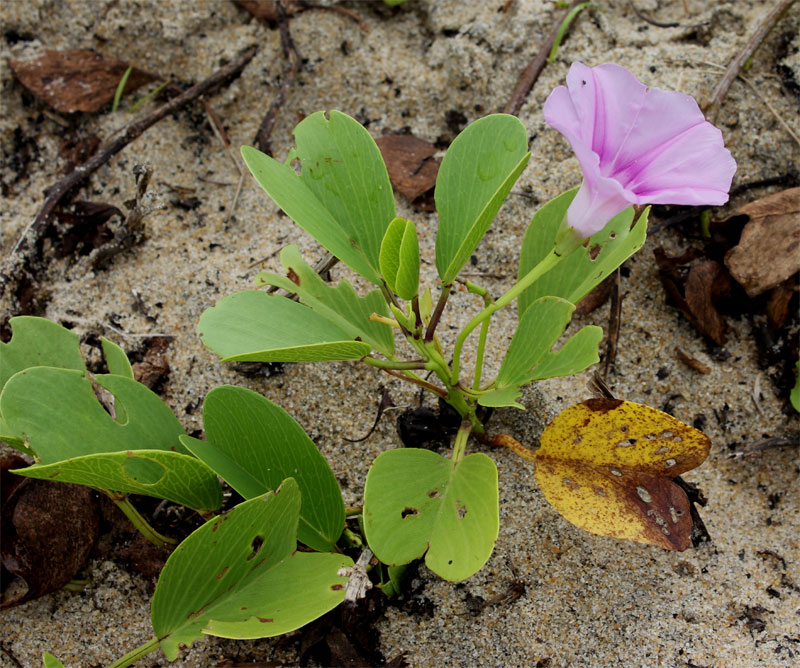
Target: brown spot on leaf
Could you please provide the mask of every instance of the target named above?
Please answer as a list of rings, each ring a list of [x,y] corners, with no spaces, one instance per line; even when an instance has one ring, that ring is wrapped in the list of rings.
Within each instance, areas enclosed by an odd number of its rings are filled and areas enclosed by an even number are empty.
[[[272,618],[268,618],[256,617],[260,623],[270,623],[274,622],[274,619]]]
[[[405,519],[410,516],[415,516],[419,513],[418,509],[406,506],[401,513],[401,518]]]
[[[335,584],[331,586],[331,590],[335,591],[339,591],[344,589],[345,588],[343,584]]]
[[[289,270],[287,276],[290,281],[296,285],[300,286],[300,279],[298,275],[294,270],[293,268],[289,268]]]
[[[117,88],[129,64],[109,58],[91,50],[74,49],[62,51],[46,51],[40,57],[28,60],[10,61],[9,65],[21,83],[38,98],[60,112],[95,112],[113,100]],[[142,85],[155,80],[157,76],[133,67],[126,83],[125,93],[131,92]]]

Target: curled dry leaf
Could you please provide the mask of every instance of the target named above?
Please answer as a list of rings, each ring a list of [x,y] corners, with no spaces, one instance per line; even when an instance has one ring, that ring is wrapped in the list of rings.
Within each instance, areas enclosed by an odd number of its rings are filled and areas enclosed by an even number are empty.
[[[700,465],[708,455],[711,441],[701,432],[660,411],[644,405],[600,397],[566,408],[545,430],[535,458],[537,480],[548,501],[570,522],[590,532],[658,546],[670,550],[684,550],[691,544],[692,522],[689,500],[685,491],[671,479]]]
[[[436,147],[424,140],[409,134],[391,134],[377,138],[376,141],[386,164],[390,180],[396,189],[407,199],[412,202],[435,186],[441,160],[432,157],[437,151]]]
[[[128,67],[128,63],[108,58],[92,50],[74,49],[61,51],[46,51],[38,58],[8,62],[10,67],[21,83],[38,98],[61,113],[79,112],[95,112],[113,100],[115,92],[123,75]],[[155,75],[133,67],[126,83],[124,92],[130,92],[143,85],[156,79]]]
[[[0,608],[15,606],[59,589],[69,582],[83,566],[91,551],[99,532],[99,518],[92,490],[83,486],[30,479],[23,479],[6,498],[6,489],[0,515],[3,539],[1,552],[3,568],[27,583],[27,591],[15,598],[3,601]],[[7,466],[19,466],[19,462],[4,462],[4,483]]]
[[[681,310],[693,326],[702,334],[718,345],[724,345],[726,325],[716,308],[716,302],[730,295],[730,276],[722,265],[714,261],[710,260],[689,268],[684,265],[701,255],[700,251],[691,249],[679,257],[669,256],[663,248],[659,247],[654,252],[661,281],[667,296],[667,303]]]
[[[725,254],[725,263],[731,274],[744,288],[750,297],[754,297],[778,285],[800,271],[800,186],[776,193],[750,203],[738,210],[729,220],[743,215],[749,219],[742,232],[738,245]]]

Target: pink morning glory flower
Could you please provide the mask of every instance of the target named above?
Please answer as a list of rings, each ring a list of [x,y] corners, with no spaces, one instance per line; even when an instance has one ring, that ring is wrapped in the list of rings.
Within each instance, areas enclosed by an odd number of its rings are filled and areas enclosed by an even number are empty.
[[[605,64],[592,68],[576,62],[571,67],[567,77],[567,85],[555,88],[544,104],[544,119],[569,141],[582,167],[584,179],[567,213],[566,224],[575,230],[580,237],[588,237],[602,229],[611,218],[632,204],[720,205],[726,203],[736,164],[730,153],[724,146],[721,131],[706,121],[694,98],[685,94],[646,87],[630,72],[617,64]]]

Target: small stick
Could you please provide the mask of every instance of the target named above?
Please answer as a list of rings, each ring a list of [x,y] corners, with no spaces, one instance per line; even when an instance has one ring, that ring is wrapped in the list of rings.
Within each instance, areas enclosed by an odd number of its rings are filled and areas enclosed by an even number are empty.
[[[373,556],[372,551],[366,547],[353,567],[345,567],[338,570],[337,575],[350,578],[346,584],[344,603],[352,605],[359,599],[366,597],[367,591],[373,587],[366,570]]]
[[[648,23],[657,27],[663,28],[680,27],[680,22],[660,22],[647,16],[638,9],[632,0],[629,3],[633,11],[638,18]]]
[[[503,111],[508,114],[517,115],[520,110],[525,99],[546,65],[550,52],[558,34],[564,19],[582,0],[573,0],[565,12],[555,24],[539,51],[522,73],[520,79]]]
[[[69,192],[158,121],[183,107],[240,72],[253,58],[259,47],[255,46],[248,49],[209,77],[171,100],[153,112],[129,124],[119,136],[49,189],[45,202],[34,220],[21,236],[10,253],[4,261],[0,275],[0,298],[4,295],[9,285],[19,280],[19,273],[27,270],[38,253],[37,247],[39,239],[47,224],[49,217]]]
[[[255,144],[260,151],[272,156],[270,137],[276,123],[278,110],[284,103],[290,86],[301,66],[301,59],[298,53],[289,29],[289,17],[281,2],[277,0],[276,5],[279,17],[278,22],[279,26],[281,43],[284,55],[289,61],[289,65],[283,74],[281,84],[278,93],[272,102],[260,125],[255,138]]]
[[[705,106],[706,118],[710,123],[715,123],[723,101],[732,83],[739,74],[741,69],[752,56],[775,25],[794,3],[796,0],[781,0],[765,17],[744,45],[740,52],[734,57],[714,90],[710,101]]]
[[[621,278],[620,269],[617,268],[612,289],[610,305],[608,330],[609,334],[607,345],[603,376],[607,380],[610,369],[614,366],[615,362],[620,328],[621,318],[622,295],[620,293],[620,282]]]

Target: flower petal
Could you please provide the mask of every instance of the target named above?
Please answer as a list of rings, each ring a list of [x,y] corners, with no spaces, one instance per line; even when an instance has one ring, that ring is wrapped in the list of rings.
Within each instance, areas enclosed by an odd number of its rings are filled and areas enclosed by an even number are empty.
[[[578,192],[568,208],[566,219],[567,224],[578,232],[581,237],[589,237],[602,229],[609,220],[632,204],[628,195],[615,179],[599,176],[593,179],[584,178]]]

